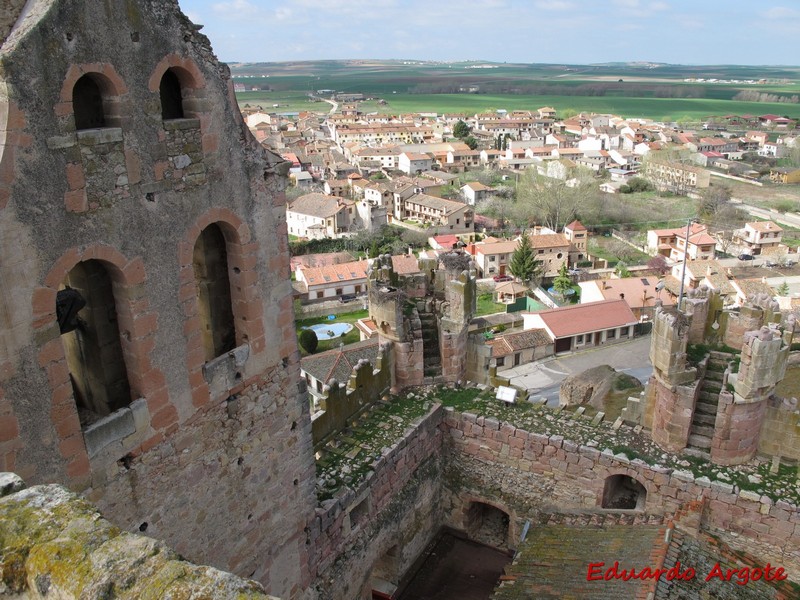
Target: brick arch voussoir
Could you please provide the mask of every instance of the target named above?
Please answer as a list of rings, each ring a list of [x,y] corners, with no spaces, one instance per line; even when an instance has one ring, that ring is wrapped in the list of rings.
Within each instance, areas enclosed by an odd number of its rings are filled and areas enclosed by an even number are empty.
[[[105,63],[86,63],[70,66],[64,79],[60,94],[60,101],[71,105],[73,89],[78,79],[88,74],[97,74],[103,76],[104,80],[104,84],[110,86],[109,94],[113,96],[119,97],[128,93],[128,89],[123,79],[117,72],[112,65]]]
[[[176,54],[170,54],[162,58],[153,70],[148,82],[148,89],[152,92],[158,92],[160,86],[161,80],[168,69],[172,68],[176,70],[178,75],[181,86],[195,90],[204,88],[206,85],[205,78],[196,63],[191,59],[187,57],[182,57]]]

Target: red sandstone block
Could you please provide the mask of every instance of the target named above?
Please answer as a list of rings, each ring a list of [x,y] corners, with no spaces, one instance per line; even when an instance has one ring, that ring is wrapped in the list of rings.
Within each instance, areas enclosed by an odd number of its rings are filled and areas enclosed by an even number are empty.
[[[42,287],[34,289],[32,297],[32,307],[34,317],[50,317],[56,313],[56,290],[49,288],[40,288]]]
[[[143,338],[155,332],[157,329],[158,313],[153,312],[142,315],[138,315],[135,319],[134,323],[135,335],[136,338]]]
[[[90,472],[90,465],[87,454],[85,452],[80,455],[76,456],[67,463],[67,476],[71,479],[79,479],[88,476]]]
[[[151,416],[159,412],[169,405],[169,396],[165,386],[150,393],[146,398],[149,412],[150,412]]]
[[[80,435],[81,431],[79,421],[74,414],[72,417],[68,417],[54,423],[54,427],[57,434],[60,439],[66,439],[76,435]]]
[[[38,362],[41,367],[45,367],[48,363],[64,360],[65,357],[62,344],[60,338],[51,340],[45,343],[40,350],[38,358]]]
[[[151,425],[153,429],[160,430],[164,429],[177,422],[178,414],[174,406],[168,405],[162,409],[151,418]]]
[[[140,447],[141,453],[145,453],[161,443],[164,439],[164,434],[159,432],[155,435],[144,442]]]
[[[69,380],[69,370],[65,360],[49,363],[46,369],[48,378],[51,388],[54,388]]]
[[[145,280],[145,273],[144,264],[141,258],[135,258],[128,263],[123,270],[128,285],[135,285],[142,284]]]
[[[23,130],[26,126],[26,122],[25,115],[17,106],[14,102],[7,102],[7,115],[5,124],[6,130]]]
[[[217,152],[219,147],[218,136],[215,134],[207,134],[202,136],[202,142],[203,152],[206,154],[212,154]]]
[[[61,441],[59,445],[59,450],[63,458],[69,459],[82,453],[85,453],[85,447],[82,435],[78,434],[79,435],[74,435]]]
[[[18,421],[14,415],[7,415],[5,416],[0,416],[0,442],[7,442],[16,439],[19,434],[19,430]]]
[[[124,152],[125,156],[126,169],[129,183],[132,184],[138,184],[141,180],[141,162],[137,153],[132,150],[126,148]]]
[[[85,187],[86,183],[82,164],[78,163],[67,163],[66,168],[66,176],[68,185],[70,190],[77,190]]]
[[[64,196],[65,207],[68,212],[74,212],[79,213],[88,211],[88,200],[84,189],[75,190],[66,192]]]

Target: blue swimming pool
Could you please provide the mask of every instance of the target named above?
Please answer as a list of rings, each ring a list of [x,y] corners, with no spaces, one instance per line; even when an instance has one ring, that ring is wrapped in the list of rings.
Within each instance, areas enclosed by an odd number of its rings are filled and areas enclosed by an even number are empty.
[[[318,340],[327,340],[335,338],[347,333],[352,330],[353,325],[348,323],[323,323],[307,327],[316,333]]]

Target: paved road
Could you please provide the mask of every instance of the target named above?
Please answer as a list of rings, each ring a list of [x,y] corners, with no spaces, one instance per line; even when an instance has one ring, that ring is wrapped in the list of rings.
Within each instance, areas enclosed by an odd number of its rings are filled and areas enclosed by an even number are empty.
[[[794,228],[800,229],[800,216],[795,213],[783,213],[754,206],[746,203],[739,199],[731,198],[732,203],[739,203],[742,209],[746,210],[750,214],[757,217],[772,220],[777,223]]]
[[[641,382],[646,382],[652,372],[652,366],[649,360],[650,335],[623,342],[573,354],[556,357],[540,362],[526,364],[501,372],[501,376],[509,378],[512,385],[528,390],[532,397],[536,399],[546,397],[549,405],[557,405],[560,384],[566,377],[600,365],[607,365],[638,378]]]

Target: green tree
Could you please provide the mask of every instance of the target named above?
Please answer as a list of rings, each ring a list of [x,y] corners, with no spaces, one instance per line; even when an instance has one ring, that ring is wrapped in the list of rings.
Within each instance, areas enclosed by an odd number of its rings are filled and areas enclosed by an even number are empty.
[[[471,150],[475,150],[478,146],[478,142],[475,137],[474,137],[470,135],[463,139],[463,141]]]
[[[564,296],[568,290],[571,290],[573,285],[571,277],[569,276],[566,263],[563,263],[561,268],[553,283],[553,288],[560,294]]]
[[[782,284],[779,285],[776,289],[776,293],[780,296],[784,296],[784,297],[789,295],[790,289],[787,282],[784,280]]]
[[[619,278],[627,278],[631,276],[631,274],[626,263],[623,261],[619,261],[615,268],[615,272]]]
[[[316,350],[318,346],[318,339],[315,332],[311,329],[304,329],[300,331],[299,340],[298,340],[301,347],[309,354],[313,354]]]
[[[464,121],[460,120],[453,126],[453,135],[460,139],[466,138],[470,133],[471,129]]]
[[[523,282],[527,282],[533,280],[537,275],[541,264],[535,260],[535,256],[528,234],[523,232],[518,245],[513,254],[509,265],[509,269],[514,276],[518,278]]]

